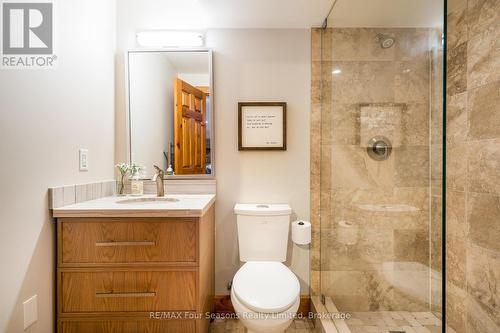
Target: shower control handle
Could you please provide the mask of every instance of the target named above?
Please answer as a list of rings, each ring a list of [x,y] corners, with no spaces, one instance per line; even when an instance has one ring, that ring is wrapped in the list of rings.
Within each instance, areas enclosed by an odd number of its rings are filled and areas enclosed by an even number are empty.
[[[369,156],[373,159],[377,161],[382,161],[388,159],[392,151],[392,145],[389,139],[383,136],[376,136],[369,140],[367,147],[367,152]]]

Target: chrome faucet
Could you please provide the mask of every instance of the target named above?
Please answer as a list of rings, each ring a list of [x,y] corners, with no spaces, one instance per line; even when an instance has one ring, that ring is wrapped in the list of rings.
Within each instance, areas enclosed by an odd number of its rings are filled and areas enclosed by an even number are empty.
[[[160,168],[158,166],[154,165],[155,170],[156,168],[157,173],[153,176],[152,180],[156,182],[157,188],[157,195],[158,197],[162,197],[165,195],[164,190],[164,171]]]

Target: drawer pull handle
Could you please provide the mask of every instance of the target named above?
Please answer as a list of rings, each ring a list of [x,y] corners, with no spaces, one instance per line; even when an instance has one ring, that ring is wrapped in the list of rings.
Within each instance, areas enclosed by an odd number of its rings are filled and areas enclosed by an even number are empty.
[[[104,242],[97,242],[96,241],[95,246],[103,247],[120,246],[153,246],[157,244],[153,241],[106,241]]]
[[[106,298],[110,298],[131,297],[154,297],[156,296],[156,292],[108,292],[102,293],[96,292],[96,297]]]

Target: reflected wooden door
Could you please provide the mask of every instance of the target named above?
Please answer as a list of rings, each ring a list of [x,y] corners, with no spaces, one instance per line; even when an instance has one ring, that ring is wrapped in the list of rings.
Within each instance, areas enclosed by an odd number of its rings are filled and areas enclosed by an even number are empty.
[[[175,86],[175,104],[174,127],[175,153],[175,163],[174,170],[176,174],[205,174],[206,125],[206,94],[202,91],[179,79],[176,79]]]

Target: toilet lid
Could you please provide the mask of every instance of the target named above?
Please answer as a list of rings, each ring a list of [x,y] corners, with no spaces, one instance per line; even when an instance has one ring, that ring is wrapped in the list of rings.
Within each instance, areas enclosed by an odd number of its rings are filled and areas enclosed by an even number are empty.
[[[300,285],[296,276],[284,265],[280,262],[255,261],[245,263],[237,272],[233,280],[233,290],[235,294],[242,303],[250,309],[262,313],[277,313],[285,311],[293,305],[300,293]]]

